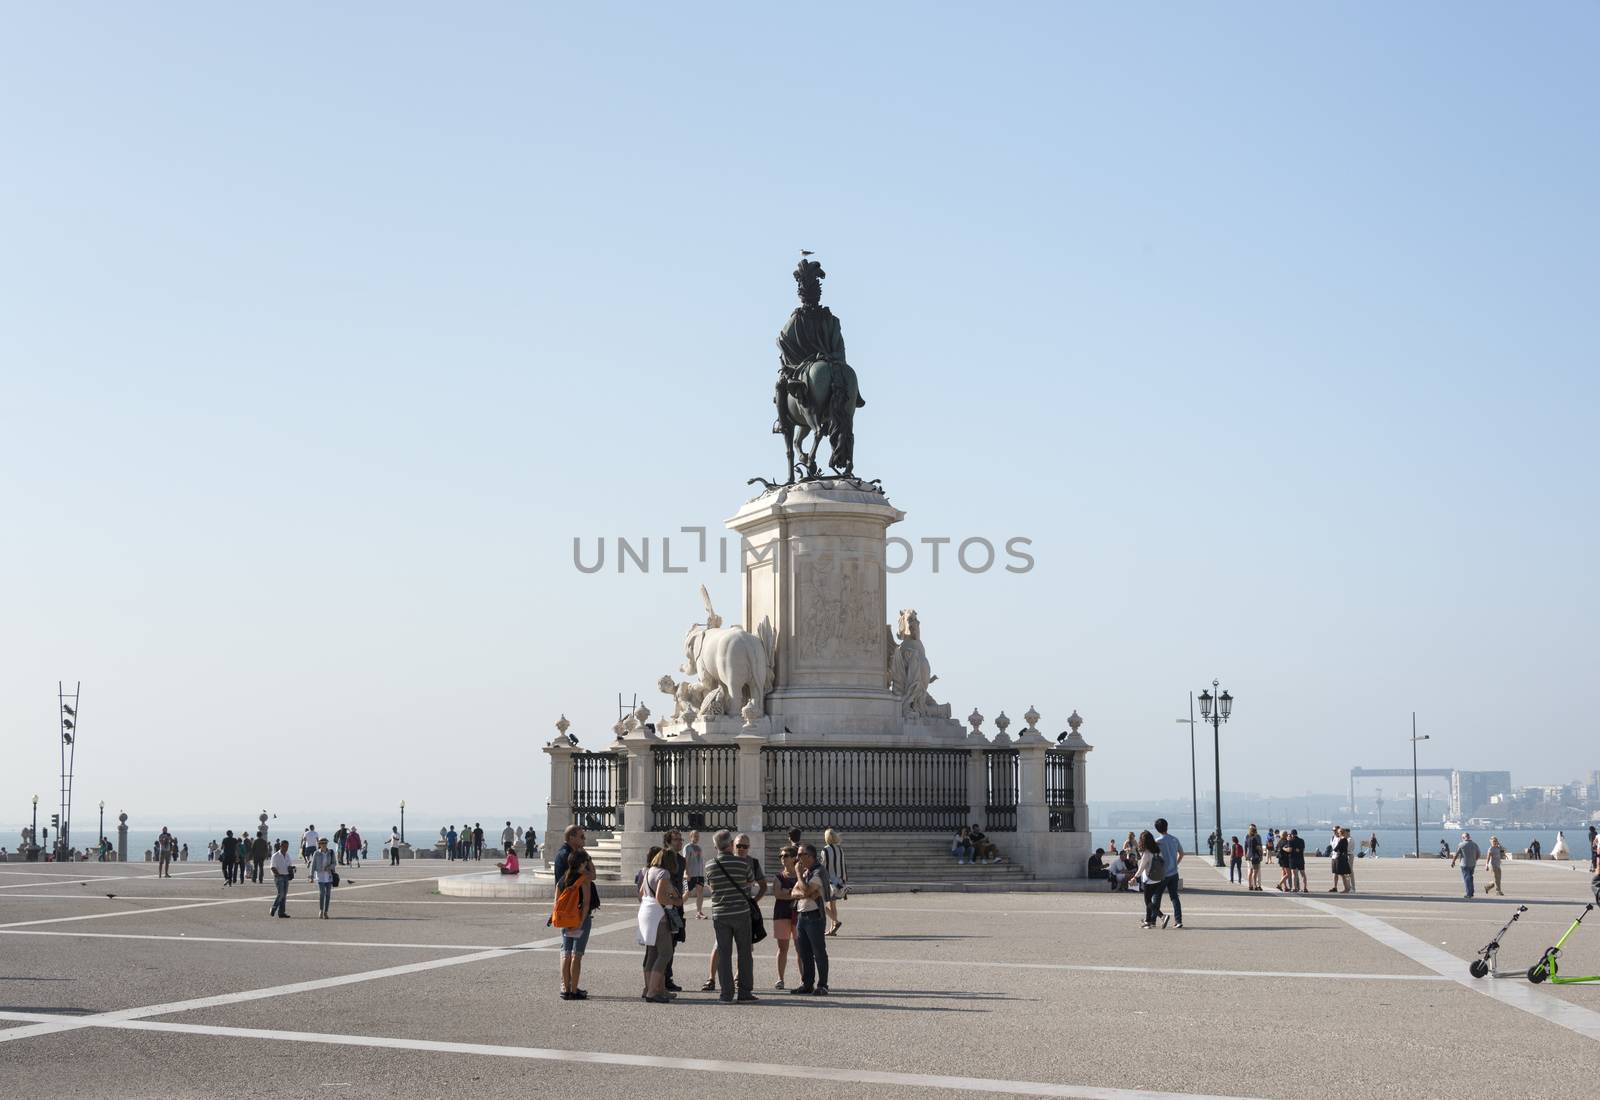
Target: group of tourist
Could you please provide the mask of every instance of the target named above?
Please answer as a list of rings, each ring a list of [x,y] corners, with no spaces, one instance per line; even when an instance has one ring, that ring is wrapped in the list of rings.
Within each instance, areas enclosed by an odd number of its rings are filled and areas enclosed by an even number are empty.
[[[800,829],[791,829],[779,853],[780,869],[769,875],[751,849],[751,837],[723,829],[712,836],[713,854],[706,856],[698,832],[665,831],[660,845],[651,847],[634,880],[638,889],[637,942],[644,947],[642,1000],[669,1004],[682,989],[672,977],[676,946],[688,940],[687,899],[695,896],[697,918],[711,920],[715,946],[702,992],[717,992],[722,1002],[754,1002],[754,943],[765,938],[768,919],[777,945],[777,990],[785,990],[790,944],[797,955],[801,981],[787,992],[815,996],[829,993],[829,965],[826,938],[839,933],[838,901],[848,897],[848,877],[842,844],[834,830],[825,830],[822,848],[805,842]],[[589,994],[581,987],[582,960],[600,901],[593,858],[586,850],[587,834],[581,825],[568,826],[552,864],[557,892],[550,923],[562,930],[561,1000],[585,1000]],[[774,901],[769,919],[759,902],[770,895]],[[710,916],[704,912],[709,891]]]

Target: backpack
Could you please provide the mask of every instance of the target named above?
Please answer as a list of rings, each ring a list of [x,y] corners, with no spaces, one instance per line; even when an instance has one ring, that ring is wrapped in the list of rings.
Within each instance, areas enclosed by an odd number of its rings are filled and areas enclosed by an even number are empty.
[[[553,927],[564,929],[573,929],[582,926],[582,890],[586,887],[587,883],[576,883],[559,891],[555,899],[550,922]]]
[[[1147,876],[1148,881],[1155,882],[1162,882],[1166,877],[1166,869],[1164,859],[1158,851],[1152,854]]]

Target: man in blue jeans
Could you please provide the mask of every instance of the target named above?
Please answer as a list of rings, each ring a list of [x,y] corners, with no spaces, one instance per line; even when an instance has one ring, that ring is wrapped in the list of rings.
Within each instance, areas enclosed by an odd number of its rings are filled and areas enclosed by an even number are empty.
[[[1179,897],[1179,865],[1184,855],[1184,851],[1179,840],[1168,832],[1168,822],[1163,818],[1157,818],[1154,823],[1157,833],[1156,842],[1165,865],[1166,873],[1163,890],[1171,897],[1174,925],[1178,930],[1183,928],[1181,905]]]
[[[294,865],[289,853],[289,845],[287,840],[280,840],[271,860],[271,866],[276,888],[275,899],[268,915],[288,919],[286,908],[287,892],[293,873]]]
[[[1470,833],[1462,832],[1462,841],[1451,860],[1451,867],[1456,866],[1457,860],[1461,861],[1461,870],[1465,891],[1465,898],[1469,900],[1474,897],[1474,875],[1477,862],[1481,855],[1480,847],[1471,839]]]

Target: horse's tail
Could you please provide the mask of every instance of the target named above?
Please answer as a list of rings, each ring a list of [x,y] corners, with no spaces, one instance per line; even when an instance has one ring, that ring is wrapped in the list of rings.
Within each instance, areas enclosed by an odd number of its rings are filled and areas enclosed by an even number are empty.
[[[836,363],[831,373],[828,399],[829,407],[828,417],[829,421],[830,466],[837,470],[850,467],[853,457],[853,417],[858,398],[853,370],[846,365]]]

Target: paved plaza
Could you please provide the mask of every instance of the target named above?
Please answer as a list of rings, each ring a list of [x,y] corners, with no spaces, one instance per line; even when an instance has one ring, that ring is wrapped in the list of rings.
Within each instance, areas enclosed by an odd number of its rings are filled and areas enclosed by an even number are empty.
[[[1233,889],[1212,867],[1188,861],[1184,931],[1140,931],[1138,898],[1106,892],[866,895],[843,905],[844,931],[830,942],[833,996],[823,999],[774,993],[774,940],[757,947],[757,1005],[725,1005],[692,991],[670,1006],[643,1004],[633,904],[607,900],[598,914],[583,977],[588,1002],[558,1000],[556,939],[543,923],[548,903],[445,898],[436,889],[443,866],[422,861],[354,869],[335,894],[333,921],[315,921],[315,891],[294,891],[289,922],[267,917],[271,887],[224,887],[217,865],[183,864],[171,879],[155,879],[151,865],[0,866],[0,1095],[102,1097],[820,1096],[879,1100],[973,1093],[1074,1097],[1196,1096],[1263,1097],[1578,1097],[1594,1094],[1600,1067],[1600,987],[1470,979],[1466,963],[1521,901],[1532,907],[1506,941],[1506,963],[1524,967],[1563,931],[1588,896],[1588,874],[1564,864],[1510,865],[1506,899],[1462,901],[1459,876],[1442,861],[1358,863],[1356,896],[1288,897]],[[676,975],[695,990],[706,969],[711,922],[691,920]],[[1563,972],[1600,974],[1600,918],[1568,940]],[[1326,863],[1312,861],[1313,885],[1327,887]]]

